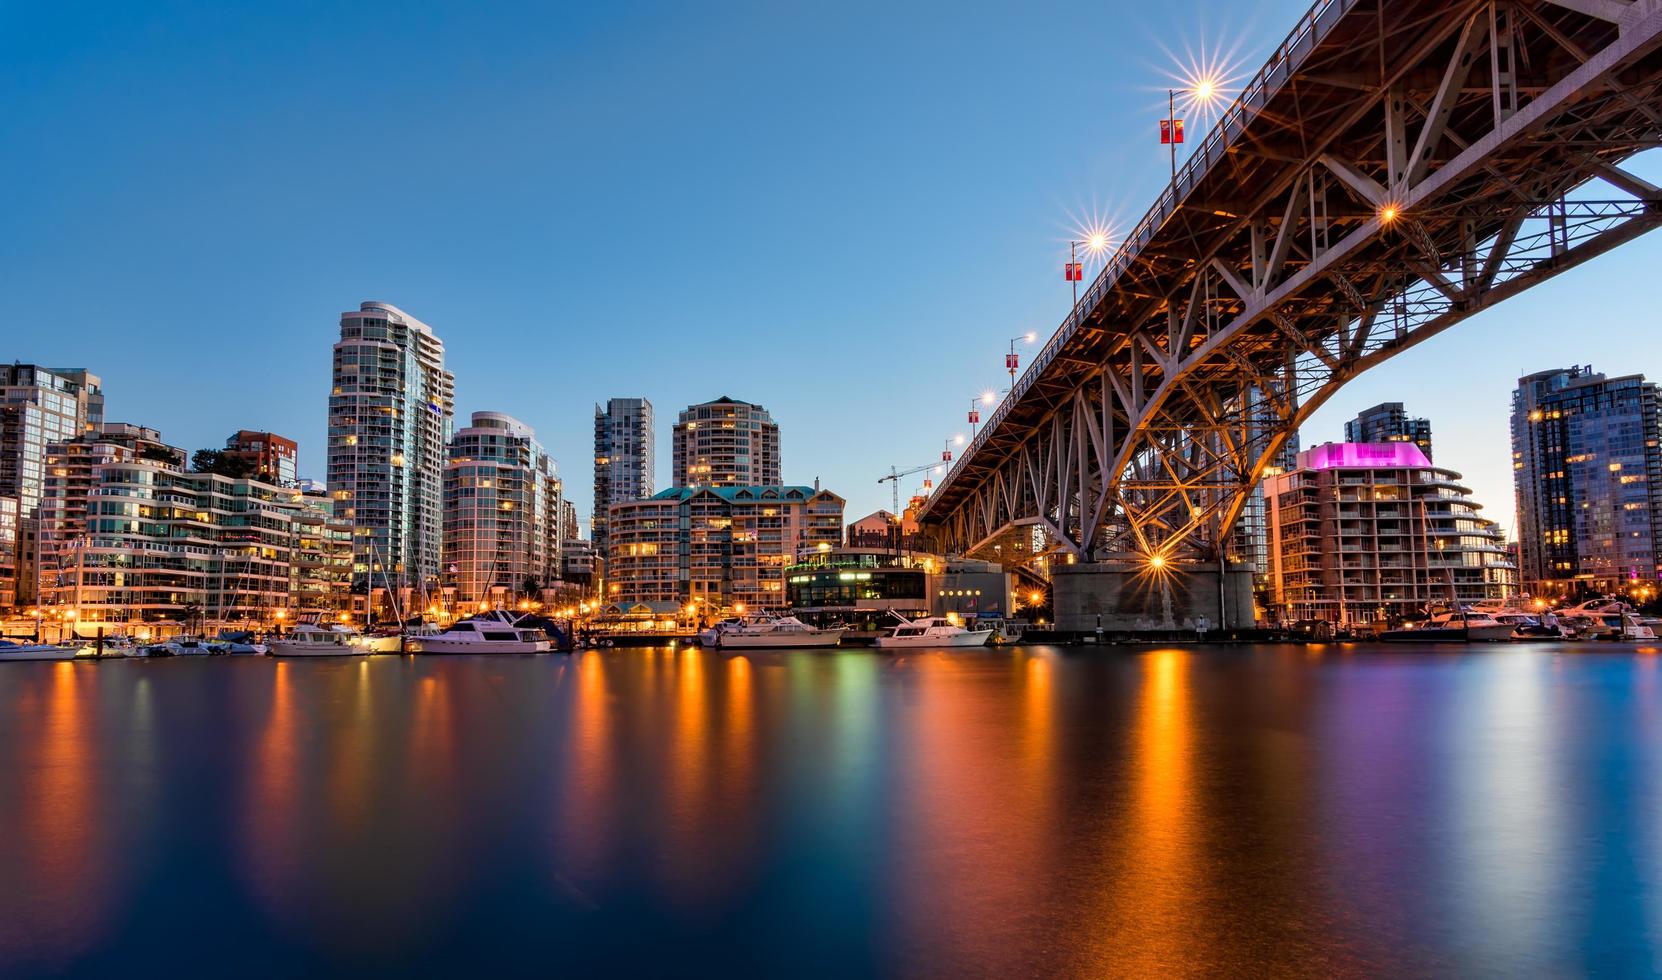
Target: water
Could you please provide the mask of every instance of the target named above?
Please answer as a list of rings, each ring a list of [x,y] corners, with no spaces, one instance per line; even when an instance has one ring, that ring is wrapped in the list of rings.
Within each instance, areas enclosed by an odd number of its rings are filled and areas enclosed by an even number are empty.
[[[429,658],[274,662],[265,658],[0,665],[0,974],[132,975],[178,969],[240,975],[575,973],[1010,976],[1255,973],[1265,975],[1654,973],[1662,968],[1662,680],[1655,651],[1582,646],[1447,652],[1314,648],[973,651],[891,657],[865,651],[737,657],[691,651],[618,651],[532,658]]]

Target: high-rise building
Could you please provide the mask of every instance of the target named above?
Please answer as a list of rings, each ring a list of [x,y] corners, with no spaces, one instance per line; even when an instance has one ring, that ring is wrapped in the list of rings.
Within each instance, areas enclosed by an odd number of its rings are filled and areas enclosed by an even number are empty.
[[[622,603],[668,601],[697,607],[700,617],[741,606],[756,609],[785,606],[784,570],[803,549],[834,548],[841,544],[844,500],[831,492],[805,486],[710,487],[670,488],[645,501],[614,504],[610,510],[612,553],[606,564],[606,601]]]
[[[511,416],[492,412],[474,412],[469,426],[455,432],[444,476],[444,582],[457,604],[510,604],[535,579],[538,592],[561,575],[560,515],[564,505],[554,461],[536,440],[533,429]]]
[[[691,406],[681,412],[673,430],[673,487],[780,485],[781,481],[780,442],[779,428],[764,407],[723,396],[713,401]]]
[[[1412,442],[1374,444],[1327,443],[1298,454],[1295,467],[1265,480],[1269,547],[1269,604],[1273,615],[1285,621],[1316,620],[1344,623],[1381,623],[1421,614],[1428,605],[1510,597],[1516,591],[1516,569],[1507,557],[1503,535],[1497,524],[1484,518],[1455,471],[1435,467]]]
[[[52,368],[31,364],[0,365],[0,498],[11,498],[12,503],[4,507],[5,516],[0,521],[0,600],[0,609],[34,603],[39,570],[40,539],[37,510],[43,492],[45,459],[48,445],[94,430],[103,424],[104,400],[100,379],[83,368]]]
[[[1409,442],[1417,446],[1429,461],[1433,458],[1430,419],[1408,417],[1402,402],[1387,402],[1365,409],[1356,418],[1346,422],[1344,428],[1345,441],[1351,443],[1376,443]]]
[[[342,513],[355,526],[353,568],[355,584],[361,587],[389,582],[405,597],[437,585],[442,537],[442,483],[454,413],[454,377],[444,367],[444,346],[429,326],[388,303],[364,302],[359,310],[341,314],[341,337],[333,352],[333,386],[329,401],[327,484]]]
[[[603,409],[597,405],[595,409],[594,436],[594,496],[591,520],[591,536],[596,554],[604,558],[608,554],[607,536],[608,509],[613,504],[650,498],[655,490],[655,449],[652,405],[646,398],[612,398]]]
[[[1261,481],[1248,495],[1231,536],[1231,557],[1250,566],[1260,582],[1268,570],[1268,546],[1263,485]],[[1281,425],[1277,407],[1255,387],[1248,390],[1246,438],[1249,447],[1263,446]],[[1293,468],[1300,446],[1299,433],[1295,430],[1290,435],[1265,471],[1266,477]]]
[[[1525,586],[1539,595],[1564,591],[1579,583],[1597,591],[1614,592],[1641,582],[1654,586],[1662,567],[1662,407],[1657,385],[1637,375],[1608,378],[1585,365],[1536,373],[1520,379],[1512,401],[1511,432],[1522,576]]]
[[[222,457],[242,464],[250,477],[282,486],[294,486],[297,481],[297,442],[274,433],[240,430],[227,439]]]

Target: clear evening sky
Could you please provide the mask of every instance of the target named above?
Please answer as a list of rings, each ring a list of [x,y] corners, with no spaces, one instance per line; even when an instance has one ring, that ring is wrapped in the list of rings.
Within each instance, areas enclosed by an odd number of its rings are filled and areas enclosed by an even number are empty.
[[[681,406],[726,394],[767,405],[783,428],[786,480],[823,483],[848,498],[850,519],[889,503],[882,472],[936,458],[978,392],[1008,384],[1001,368],[1008,338],[1036,330],[1042,343],[1067,311],[1066,241],[1095,217],[1128,229],[1161,188],[1168,166],[1156,134],[1170,77],[1206,54],[1249,76],[1307,6],[1302,0],[964,4],[960,3],[231,3],[0,4],[0,186],[1,357],[92,369],[104,377],[111,420],[149,424],[183,447],[217,446],[236,428],[270,429],[300,439],[302,474],[322,478],[330,353],[340,314],[369,298],[393,302],[436,327],[457,380],[459,422],[474,410],[509,411],[535,427],[585,514],[590,500],[592,407],[612,395],[647,395],[658,409],[659,486],[669,481],[670,423]],[[1345,417],[1386,399],[1433,418],[1438,463],[1462,470],[1491,514],[1512,526],[1506,420],[1509,392],[1520,373],[1571,364],[1662,376],[1662,336],[1654,306],[1662,236],[1642,240],[1460,326],[1352,383],[1303,430],[1304,444],[1339,438]],[[1638,170],[1662,181],[1654,159]]]

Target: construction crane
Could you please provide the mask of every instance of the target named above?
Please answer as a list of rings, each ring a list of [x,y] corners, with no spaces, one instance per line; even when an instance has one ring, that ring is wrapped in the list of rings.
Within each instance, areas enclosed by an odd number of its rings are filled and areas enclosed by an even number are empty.
[[[891,466],[891,472],[878,480],[879,484],[886,482],[891,482],[893,496],[892,513],[897,521],[901,514],[899,503],[899,479],[944,466],[947,460],[937,461],[903,470]]]

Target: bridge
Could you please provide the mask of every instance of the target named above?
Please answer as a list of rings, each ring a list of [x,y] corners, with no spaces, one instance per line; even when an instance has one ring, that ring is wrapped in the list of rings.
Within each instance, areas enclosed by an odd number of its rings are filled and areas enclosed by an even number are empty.
[[[1300,424],[1350,378],[1469,317],[1662,225],[1662,190],[1621,166],[1630,156],[1662,144],[1662,0],[1318,0],[1238,97],[1130,234],[931,496],[920,517],[935,550],[1052,565],[1119,562],[1221,569],[1230,552],[1231,532],[1262,476]]]

